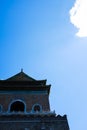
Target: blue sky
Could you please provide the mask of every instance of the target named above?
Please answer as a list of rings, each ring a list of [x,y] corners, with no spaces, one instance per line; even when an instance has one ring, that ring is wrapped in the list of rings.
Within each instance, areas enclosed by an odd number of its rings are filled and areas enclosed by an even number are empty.
[[[20,72],[21,68],[23,68],[25,73],[38,80],[43,79],[47,79],[47,83],[52,85],[51,88],[50,98],[51,110],[55,110],[57,114],[63,115],[67,113],[68,123],[69,121],[70,130],[78,130],[87,129],[86,121],[87,113],[87,100],[86,102],[87,94],[87,40],[86,33],[82,33],[82,24],[78,24],[78,22],[74,19],[75,13],[70,15],[70,11],[74,6],[75,0],[66,1],[56,0],[0,0],[0,60],[0,78],[5,79],[15,74]],[[80,29],[80,33],[78,33],[78,28]]]

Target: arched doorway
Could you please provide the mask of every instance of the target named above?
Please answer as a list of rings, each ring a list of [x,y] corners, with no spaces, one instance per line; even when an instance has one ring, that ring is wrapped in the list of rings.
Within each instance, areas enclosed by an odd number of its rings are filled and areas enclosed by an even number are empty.
[[[25,106],[24,102],[20,101],[21,100],[17,100],[13,102],[12,102],[10,106],[10,112],[24,112],[25,110]]]

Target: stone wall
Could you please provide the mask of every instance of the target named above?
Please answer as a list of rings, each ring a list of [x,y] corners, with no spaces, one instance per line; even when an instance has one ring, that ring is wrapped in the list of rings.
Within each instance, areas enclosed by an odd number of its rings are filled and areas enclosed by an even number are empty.
[[[19,116],[15,116],[14,114],[13,118],[11,115],[11,117],[7,116],[5,118],[5,116],[2,118],[0,118],[0,126],[1,130],[69,130],[69,128],[66,116],[64,117],[59,116],[57,117],[27,117],[29,116],[25,117],[21,117],[21,115]]]

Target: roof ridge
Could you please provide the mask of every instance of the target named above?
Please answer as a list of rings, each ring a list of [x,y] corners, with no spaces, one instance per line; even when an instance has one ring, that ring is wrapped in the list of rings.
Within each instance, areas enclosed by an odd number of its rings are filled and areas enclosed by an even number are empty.
[[[25,81],[23,80],[28,81],[35,81],[35,79],[31,77],[22,71],[18,73],[7,79],[5,80],[14,81]]]

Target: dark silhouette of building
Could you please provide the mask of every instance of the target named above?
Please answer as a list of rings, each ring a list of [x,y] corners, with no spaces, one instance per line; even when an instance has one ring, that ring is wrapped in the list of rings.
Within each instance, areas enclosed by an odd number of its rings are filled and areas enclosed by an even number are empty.
[[[0,130],[69,130],[68,122],[67,119],[66,115],[62,116],[58,115],[56,115],[55,111],[51,111],[50,109],[49,98],[50,89],[51,85],[47,85],[46,82],[46,80],[36,80],[32,78],[26,74],[22,71],[21,72],[5,80],[0,80]]]

